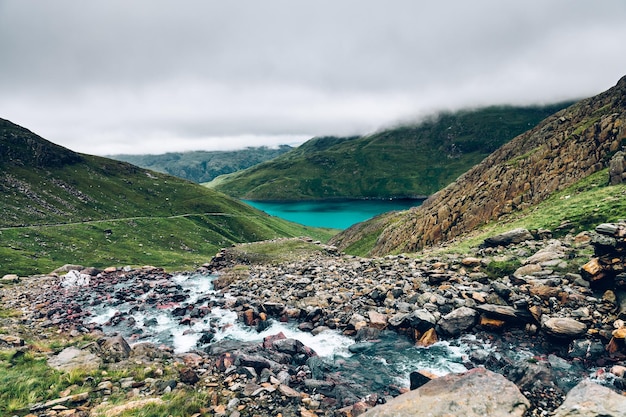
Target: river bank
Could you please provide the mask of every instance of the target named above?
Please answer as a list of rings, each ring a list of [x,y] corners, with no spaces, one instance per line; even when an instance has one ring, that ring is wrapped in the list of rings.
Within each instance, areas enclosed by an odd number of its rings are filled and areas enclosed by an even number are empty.
[[[418,345],[428,349],[446,344],[463,348],[458,364],[464,369],[484,368],[505,376],[530,401],[525,415],[546,415],[559,407],[568,392],[588,377],[617,392],[625,390],[623,324],[626,312],[621,283],[613,277],[579,269],[593,258],[593,243],[607,250],[606,234],[592,232],[553,240],[549,232],[519,232],[492,238],[491,242],[469,254],[429,254],[368,259],[344,256],[330,246],[294,261],[277,264],[251,262],[239,254],[253,251],[255,244],[223,250],[194,274],[217,274],[214,291],[198,297],[159,268],[110,268],[103,271],[70,265],[52,275],[26,278],[4,277],[8,283],[2,290],[2,309],[21,311],[19,316],[2,318],[2,348],[24,353],[32,351],[35,344],[23,343],[46,334],[66,334],[76,356],[95,355],[83,363],[97,363],[91,376],[68,392],[65,398],[88,392],[86,397],[53,404],[31,404],[26,412],[39,416],[66,415],[115,415],[111,410],[118,402],[139,404],[146,400],[156,401],[177,392],[204,396],[195,415],[254,416],[357,415],[404,393],[435,377],[429,369],[397,369],[375,361],[372,352],[384,345],[398,351]],[[291,323],[307,334],[318,335],[329,331],[354,339],[348,348],[351,361],[345,356],[321,356],[300,341],[279,333],[264,337],[260,342],[233,342],[216,337],[228,324],[214,320],[196,336],[197,343],[190,351],[178,352],[172,345],[144,341],[159,323],[138,322],[135,313],[151,309],[163,310],[187,330],[174,337],[178,338],[198,332],[194,326],[219,309],[231,311],[249,329],[264,330],[274,322]],[[103,304],[120,308],[105,321],[95,319],[92,309]],[[45,353],[54,366],[65,366],[54,361],[74,355],[64,348]],[[122,369],[142,369],[131,377],[117,379],[101,375]],[[617,233],[617,229],[603,228],[603,232]],[[389,373],[405,373],[394,380]]]

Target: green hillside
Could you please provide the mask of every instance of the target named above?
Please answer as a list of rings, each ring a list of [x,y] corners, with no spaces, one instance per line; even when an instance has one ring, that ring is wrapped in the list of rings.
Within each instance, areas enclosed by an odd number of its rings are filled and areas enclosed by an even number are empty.
[[[561,103],[548,106],[519,107],[499,106],[441,114],[418,125],[397,127],[368,136],[343,138],[331,137],[316,138],[277,158],[242,171],[218,178],[207,185],[225,193],[240,198],[254,200],[292,200],[338,198],[378,198],[427,196],[444,187],[499,147],[519,134],[531,128],[548,116],[572,103]]]
[[[0,119],[0,188],[3,197],[0,202],[0,276],[7,273],[29,274],[49,271],[68,262],[100,267],[112,265],[138,265],[149,264],[177,269],[206,262],[222,247],[237,243],[273,238],[307,235],[327,241],[331,232],[301,226],[274,218],[222,194],[185,180],[139,168],[130,164],[99,157],[75,153],[45,140],[31,132],[8,121]]]
[[[249,147],[245,149],[233,151],[208,151],[174,152],[156,155],[130,155],[122,154],[109,156],[110,158],[130,163],[140,167],[172,175],[198,183],[208,182],[220,175],[227,174],[248,168],[265,161],[270,160],[289,151],[293,148],[285,144],[277,148],[261,147]]]

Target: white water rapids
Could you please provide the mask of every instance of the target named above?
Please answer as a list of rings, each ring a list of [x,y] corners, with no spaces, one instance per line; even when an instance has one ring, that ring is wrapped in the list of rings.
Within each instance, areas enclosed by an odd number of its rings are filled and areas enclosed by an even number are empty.
[[[171,346],[177,354],[206,346],[199,342],[204,332],[210,329],[214,332],[212,343],[225,339],[244,342],[261,342],[264,337],[282,332],[286,337],[299,340],[306,346],[312,348],[320,357],[327,358],[341,357],[343,361],[356,361],[363,366],[363,373],[375,374],[383,366],[402,385],[408,385],[409,373],[416,370],[426,370],[438,375],[466,371],[463,362],[469,352],[469,344],[462,341],[456,343],[440,342],[428,348],[416,347],[408,340],[389,332],[378,341],[365,343],[362,348],[353,353],[348,348],[355,343],[353,339],[333,330],[328,330],[316,335],[298,330],[297,323],[284,323],[273,320],[271,326],[260,333],[237,320],[237,313],[223,308],[211,307],[209,314],[202,318],[195,319],[192,325],[179,325],[180,317],[176,317],[171,314],[172,307],[166,308],[149,305],[141,309],[136,308],[137,302],[148,297],[150,293],[145,293],[136,301],[119,302],[112,305],[104,303],[97,306],[85,306],[92,314],[91,322],[99,324],[108,333],[120,332],[131,344],[147,341]],[[193,275],[177,275],[173,277],[174,282],[180,286],[187,297],[182,305],[194,304],[198,307],[205,306],[215,293],[212,284],[213,276],[195,274]],[[117,315],[123,315],[125,320],[116,325],[109,323]],[[468,341],[476,348],[476,340],[469,337]],[[489,346],[482,345],[481,349],[490,350]]]

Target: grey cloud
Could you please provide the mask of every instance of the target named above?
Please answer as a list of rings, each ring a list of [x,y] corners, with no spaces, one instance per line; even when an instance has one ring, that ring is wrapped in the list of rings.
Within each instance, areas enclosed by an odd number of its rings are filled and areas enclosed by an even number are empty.
[[[510,2],[495,0],[421,2],[412,0],[379,1],[369,0],[320,0],[313,2],[282,0],[226,2],[222,1],[108,0],[55,0],[0,0],[0,117],[12,119],[54,141],[87,152],[102,153],[100,144],[133,143],[137,152],[185,143],[203,148],[223,147],[223,142],[238,143],[258,136],[260,141],[325,134],[364,133],[401,120],[411,120],[437,110],[489,104],[547,102],[593,95],[613,85],[626,70],[626,56],[621,52],[626,34],[626,1],[608,0],[593,3],[585,0],[566,0]]]

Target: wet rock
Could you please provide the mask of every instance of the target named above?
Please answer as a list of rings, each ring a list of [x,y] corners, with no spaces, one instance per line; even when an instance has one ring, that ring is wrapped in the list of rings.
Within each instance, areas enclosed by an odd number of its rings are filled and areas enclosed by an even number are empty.
[[[414,390],[422,386],[428,382],[436,378],[436,376],[431,373],[427,371],[417,371],[411,372],[409,376],[410,382],[410,390]]]
[[[451,374],[432,380],[416,390],[401,395],[389,401],[385,404],[377,406],[366,412],[363,416],[368,417],[427,417],[443,417],[451,416],[480,417],[487,416],[494,417],[515,416],[522,417],[530,405],[529,401],[524,397],[516,386],[501,375],[489,371],[481,368],[477,368],[462,374]]]
[[[604,387],[585,379],[573,388],[567,395],[562,405],[556,409],[553,415],[555,417],[587,417],[610,416],[623,416],[626,409],[626,397],[618,394],[608,388]]]

